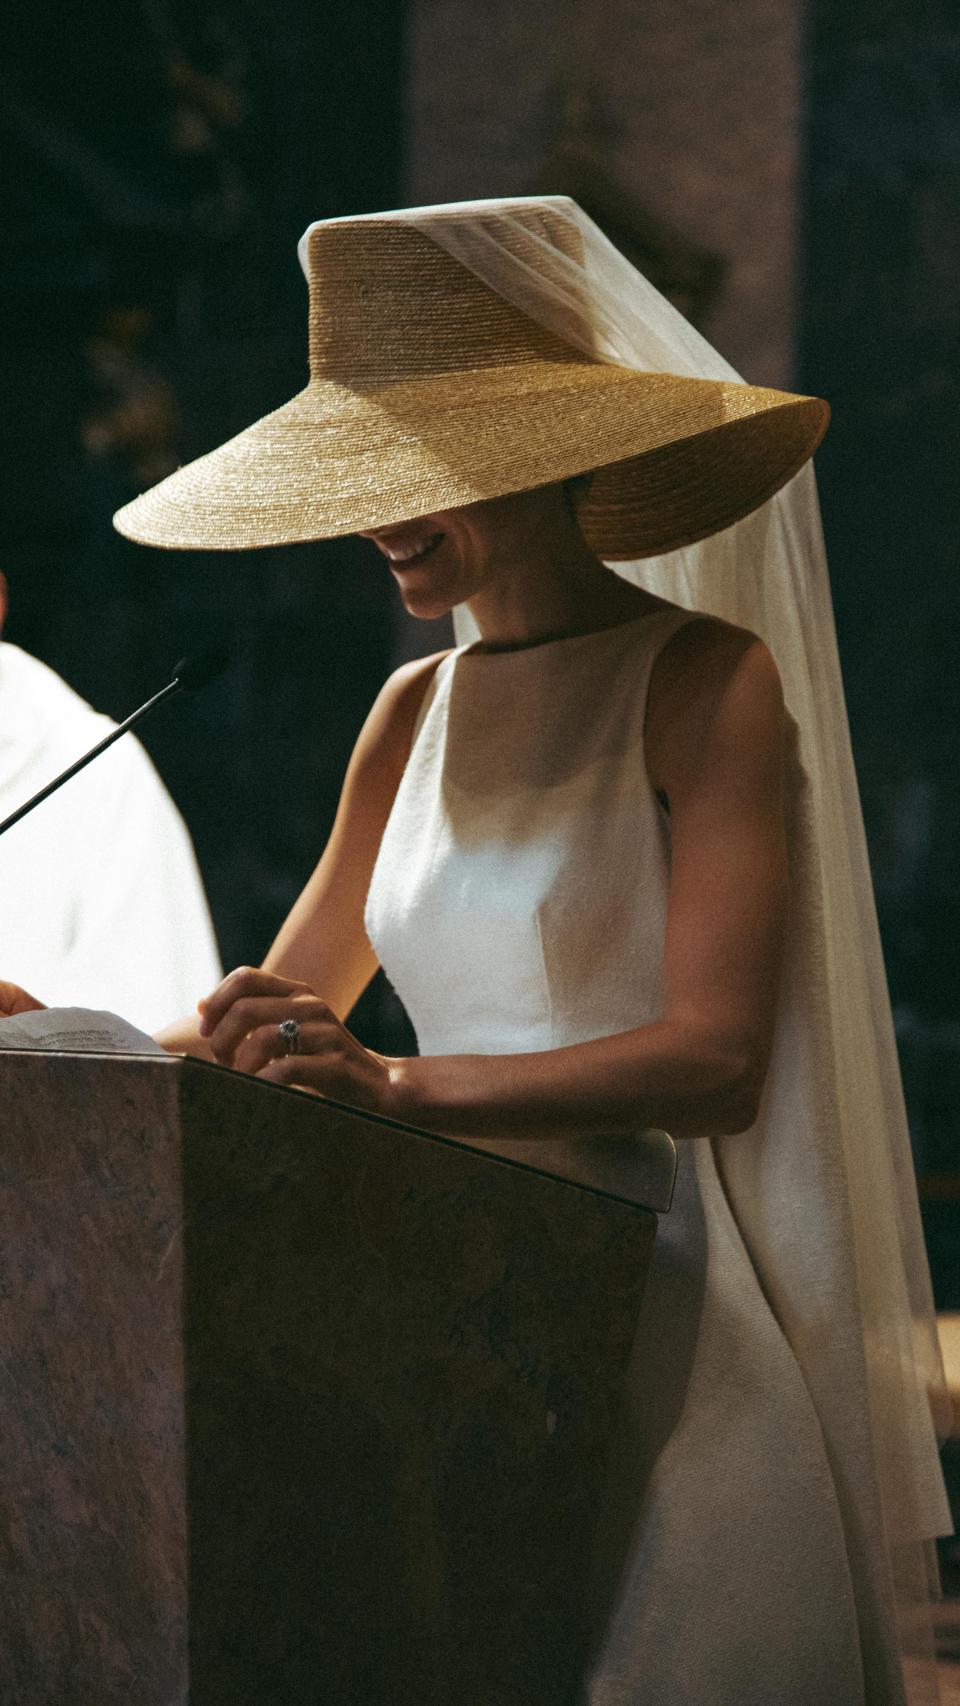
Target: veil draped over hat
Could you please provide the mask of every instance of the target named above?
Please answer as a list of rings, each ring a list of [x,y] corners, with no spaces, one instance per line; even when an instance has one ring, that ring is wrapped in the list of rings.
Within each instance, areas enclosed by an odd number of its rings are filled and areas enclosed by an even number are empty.
[[[935,1706],[939,1699],[933,1656],[932,1605],[940,1593],[933,1537],[953,1531],[936,1446],[949,1414],[862,821],[846,718],[814,474],[809,463],[777,496],[727,531],[665,556],[611,566],[622,576],[681,606],[740,625],[764,638],[778,665],[792,722],[792,912],[776,1041],[758,1126],[751,1134],[711,1140],[733,1212],[767,1298],[802,1370],[821,1423],[837,1491],[867,1655],[867,1699]],[[477,205],[475,219],[464,204],[394,214],[422,230],[513,305],[593,358],[643,371],[737,381],[736,372],[625,259],[572,201],[560,197]],[[476,637],[468,614],[458,613],[458,638]]]

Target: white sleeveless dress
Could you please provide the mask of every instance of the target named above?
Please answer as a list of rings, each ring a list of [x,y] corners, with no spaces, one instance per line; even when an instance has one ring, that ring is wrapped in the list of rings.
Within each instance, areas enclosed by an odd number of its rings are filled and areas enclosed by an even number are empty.
[[[609,629],[501,654],[465,648],[443,660],[431,684],[372,879],[366,914],[371,943],[410,1013],[423,1055],[543,1051],[635,1027],[660,1017],[670,827],[645,771],[644,724],[649,673],[658,651],[688,616],[667,609]],[[711,1139],[681,1140],[674,1207],[660,1219],[596,1572],[596,1647],[581,1697],[592,1706],[864,1706],[865,1693],[857,1612],[837,1494],[808,1385],[767,1300],[727,1199]],[[478,1145],[512,1153],[628,1195],[629,1142],[591,1145],[571,1162],[574,1144]]]

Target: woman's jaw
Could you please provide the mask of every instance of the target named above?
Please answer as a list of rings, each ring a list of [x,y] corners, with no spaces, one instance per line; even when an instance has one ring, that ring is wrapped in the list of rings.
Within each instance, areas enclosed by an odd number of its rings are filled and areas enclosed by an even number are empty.
[[[458,564],[449,562],[447,530],[440,524],[440,517],[432,516],[398,526],[361,535],[372,540],[385,559],[398,587],[404,607],[415,617],[429,619],[445,615],[463,598],[453,580],[459,580],[455,573]]]
[[[625,585],[588,549],[576,520],[574,507],[561,483],[419,517],[363,533],[386,559],[408,613],[423,620],[441,618],[459,605],[468,605],[485,641],[500,644],[520,644],[619,619],[647,596]]]
[[[458,605],[470,604],[483,629],[489,621],[524,624],[523,612],[534,584],[546,583],[547,592],[554,576],[563,577],[563,560],[572,554],[589,556],[560,485],[478,502],[365,532],[388,563],[407,611],[426,620],[444,615]]]

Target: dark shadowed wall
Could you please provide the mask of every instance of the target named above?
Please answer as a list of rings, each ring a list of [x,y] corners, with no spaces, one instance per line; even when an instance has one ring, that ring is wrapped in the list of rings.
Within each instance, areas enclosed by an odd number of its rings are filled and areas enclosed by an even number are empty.
[[[817,463],[848,702],[929,1243],[941,1305],[960,1308],[960,950],[960,171],[960,18],[947,0],[916,0],[907,8],[882,0],[814,1],[810,9],[798,384],[830,396],[835,416]]]
[[[230,556],[155,552],[123,542],[111,531],[111,512],[133,494],[287,399],[306,382],[306,288],[296,257],[296,241],[311,218],[397,205],[403,184],[404,8],[394,3],[293,5],[129,2],[97,10],[15,0],[0,88],[0,126],[7,169],[0,209],[9,258],[0,272],[0,327],[8,436],[0,562],[12,585],[7,637],[38,653],[102,710],[124,715],[162,683],[173,660],[192,646],[220,640],[231,652],[230,674],[201,697],[162,710],[143,736],[195,834],[226,964],[260,957],[326,839],[349,749],[390,662],[393,627],[393,590],[369,552],[354,542]]]
[[[467,0],[416,0],[411,9],[409,191],[412,202],[526,193],[541,183],[564,140],[581,139],[625,191],[671,228],[677,240],[718,252],[729,262],[725,285],[702,328],[738,369],[758,384],[786,383],[793,367],[795,226],[800,140],[802,0],[603,0],[601,7],[588,0],[491,0],[481,8]],[[566,190],[559,168],[552,187]]]

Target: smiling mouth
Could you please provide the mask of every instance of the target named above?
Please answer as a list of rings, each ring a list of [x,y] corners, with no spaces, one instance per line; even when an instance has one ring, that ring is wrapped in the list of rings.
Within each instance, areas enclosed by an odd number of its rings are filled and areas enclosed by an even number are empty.
[[[415,567],[427,559],[436,549],[445,537],[441,532],[422,542],[418,542],[410,546],[390,545],[385,542],[378,542],[388,559],[391,570],[403,570]]]

